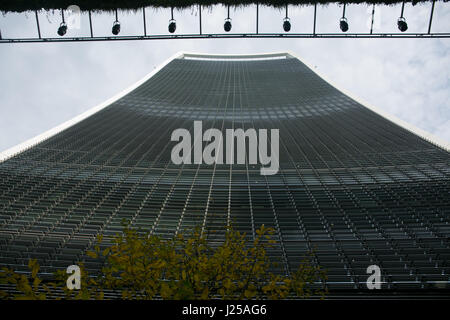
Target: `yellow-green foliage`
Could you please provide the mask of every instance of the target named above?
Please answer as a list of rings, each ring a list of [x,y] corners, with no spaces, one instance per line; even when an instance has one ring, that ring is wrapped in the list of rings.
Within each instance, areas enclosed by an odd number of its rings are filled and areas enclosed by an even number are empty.
[[[42,284],[42,280],[38,276],[38,274],[40,267],[36,259],[30,259],[28,263],[28,267],[31,273],[30,275],[22,274],[18,273],[11,269],[7,268],[2,268],[0,271],[0,284],[11,284],[15,285],[17,291],[21,293],[17,294],[10,294],[4,291],[0,291],[0,298],[5,299],[12,298],[18,300],[46,300],[46,293],[44,293],[49,291],[49,286]]]
[[[325,273],[320,267],[311,265],[307,259],[302,262],[299,269],[287,276],[275,274],[270,271],[272,265],[265,250],[276,243],[273,237],[274,230],[263,225],[256,232],[253,242],[246,241],[246,235],[234,230],[231,226],[226,229],[225,239],[221,245],[212,246],[203,232],[198,228],[187,234],[179,234],[171,240],[164,240],[158,237],[126,226],[122,234],[114,237],[111,243],[101,250],[102,238],[100,237],[93,251],[86,252],[89,257],[105,262],[99,275],[89,276],[83,265],[79,264],[81,271],[81,290],[70,290],[66,288],[67,275],[64,270],[58,271],[55,276],[56,281],[50,287],[63,289],[66,299],[103,299],[105,290],[111,290],[121,293],[123,299],[209,299],[213,298],[228,299],[282,299],[289,296],[306,298],[312,294],[325,296],[326,291],[322,289],[311,290],[311,284],[320,279],[326,279]],[[20,298],[45,299],[46,295],[37,292],[40,281],[36,276],[40,266],[33,262],[31,275],[33,286],[28,284],[28,278],[24,275],[19,275],[8,269],[0,277],[4,281],[17,284],[16,288],[24,294]],[[45,290],[51,290],[46,285]]]

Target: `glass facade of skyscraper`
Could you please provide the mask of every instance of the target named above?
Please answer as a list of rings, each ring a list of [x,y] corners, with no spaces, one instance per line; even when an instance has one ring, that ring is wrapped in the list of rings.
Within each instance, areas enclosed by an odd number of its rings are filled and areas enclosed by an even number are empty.
[[[261,224],[276,229],[277,244],[269,253],[279,263],[277,272],[290,273],[309,252],[314,252],[313,262],[328,269],[327,285],[331,293],[365,291],[368,265],[379,265],[382,273],[382,289],[396,291],[410,290],[424,293],[431,289],[446,293],[450,286],[450,152],[390,121],[347,96],[325,81],[295,57],[287,54],[265,59],[235,59],[225,56],[220,59],[187,55],[173,60],[136,89],[84,120],[0,163],[0,265],[26,271],[28,258],[38,258],[44,272],[51,272],[82,260],[90,270],[99,266],[83,254],[94,242],[97,234],[111,236],[122,230],[121,222],[124,218],[135,226],[166,238],[197,224],[210,232],[210,241],[221,241],[228,222],[251,239]],[[171,133],[178,128],[192,129],[196,120],[202,121],[203,129],[216,128],[225,133],[226,129],[279,129],[279,172],[273,175],[260,175],[260,164],[174,164],[171,160]]]

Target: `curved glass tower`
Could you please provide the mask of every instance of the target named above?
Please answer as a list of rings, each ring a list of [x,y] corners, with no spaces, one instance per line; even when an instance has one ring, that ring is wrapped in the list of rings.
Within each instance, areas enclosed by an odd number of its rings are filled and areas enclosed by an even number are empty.
[[[109,236],[121,231],[123,219],[163,237],[171,237],[176,233],[197,224],[210,231],[210,241],[221,241],[225,225],[231,223],[251,239],[259,225],[274,227],[278,243],[270,253],[279,263],[278,272],[290,273],[309,252],[314,252],[314,262],[328,269],[327,285],[331,294],[357,295],[362,292],[375,293],[366,288],[367,266],[376,265],[381,268],[382,292],[403,292],[448,294],[450,286],[450,154],[446,149],[383,116],[349,97],[324,80],[294,56],[285,53],[254,56],[217,56],[180,54],[119,98],[70,123],[26,146],[0,163],[0,264],[24,271],[29,258],[37,258],[46,273],[84,259],[89,270],[99,267],[83,255],[99,233]],[[170,137],[176,129],[183,128],[193,132],[194,121],[201,121],[203,132],[214,127],[225,134],[227,129],[279,129],[279,170],[275,174],[261,175],[261,164],[192,163],[176,164],[171,161],[171,151],[176,144]]]

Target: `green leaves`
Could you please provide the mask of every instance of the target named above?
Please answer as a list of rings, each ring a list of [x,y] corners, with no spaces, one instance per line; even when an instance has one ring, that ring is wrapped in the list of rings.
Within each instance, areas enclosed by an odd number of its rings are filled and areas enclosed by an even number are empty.
[[[282,299],[288,297],[306,297],[312,294],[326,295],[326,291],[319,289],[312,290],[311,286],[315,281],[326,278],[325,272],[318,266],[314,266],[307,260],[302,261],[298,269],[290,277],[273,274],[270,270],[275,264],[269,260],[266,250],[277,243],[273,238],[275,231],[262,225],[256,232],[255,238],[249,243],[246,239],[246,234],[236,231],[230,226],[226,227],[224,243],[212,245],[200,228],[194,228],[191,232],[176,235],[173,239],[166,240],[132,228],[125,221],[123,233],[114,237],[106,246],[103,237],[98,237],[92,251],[85,253],[92,259],[101,259],[104,266],[99,274],[89,276],[83,264],[79,263],[81,274],[81,290],[69,290],[66,286],[67,275],[64,269],[55,273],[55,282],[45,286],[38,277],[39,265],[36,260],[30,260],[28,265],[31,279],[24,275],[5,268],[0,271],[0,283],[15,284],[17,289],[24,294],[14,298],[27,299],[45,299],[46,295],[42,293],[61,288],[65,293],[65,299],[104,299],[104,290],[112,290],[121,294],[122,299],[209,299],[213,298],[230,299]],[[0,292],[0,297],[8,299],[8,293]]]
[[[293,278],[272,274],[269,270],[273,266],[266,253],[267,248],[273,247],[276,242],[273,238],[275,231],[262,225],[256,232],[256,237],[250,244],[246,240],[246,235],[235,230],[230,226],[226,228],[225,239],[221,245],[213,247],[200,228],[194,228],[190,233],[178,234],[172,239],[166,240],[133,229],[125,222],[123,234],[114,237],[110,246],[103,250],[102,255],[107,261],[97,281],[101,288],[121,291],[123,299],[209,299],[218,297],[224,299],[254,299],[264,298],[279,299],[292,295],[302,296],[310,292],[304,289],[323,275],[308,264],[309,268],[302,265]],[[95,252],[100,252],[98,243],[94,247],[95,253],[88,254],[91,258],[100,257]]]
[[[87,256],[88,256],[94,259],[98,258],[98,256],[96,252],[92,251],[88,251],[87,253],[86,251]]]
[[[41,285],[42,281],[38,276],[38,274],[40,267],[36,259],[30,259],[28,263],[28,267],[30,271],[30,277],[24,274],[20,274],[11,269],[6,268],[2,268],[0,272],[0,283],[7,284],[14,284],[19,294],[11,294],[7,292],[1,291],[0,296],[3,299],[28,300],[43,300],[47,298],[45,292],[48,288],[47,286]]]

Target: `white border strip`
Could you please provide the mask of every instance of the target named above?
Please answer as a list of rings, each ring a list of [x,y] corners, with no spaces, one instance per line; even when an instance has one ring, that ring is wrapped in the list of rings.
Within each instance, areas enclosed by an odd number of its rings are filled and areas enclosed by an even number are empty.
[[[340,87],[327,78],[326,76],[315,70],[315,68],[310,64],[306,62],[293,52],[288,52],[292,57],[296,58],[305,64],[308,68],[325,81],[341,92],[365,107],[376,113],[384,118],[389,121],[405,129],[427,141],[447,151],[450,151],[450,143],[431,134],[390,114],[366,102],[350,93],[346,90]]]
[[[206,54],[186,52],[183,54],[183,58],[189,59],[204,60],[240,60],[242,61],[261,60],[284,59],[293,57],[287,52],[260,53],[254,54]]]
[[[232,58],[232,59],[224,57],[222,58],[217,57],[207,58],[202,56],[202,57],[185,56],[184,59],[186,60],[190,60],[211,61],[231,61],[229,60],[236,61],[256,61],[277,60],[281,60],[289,58],[286,56],[264,57],[258,58],[257,57],[245,58]]]
[[[2,162],[29,148],[30,148],[39,143],[78,123],[110,105],[135,89],[152,77],[174,59],[181,58],[183,57],[183,52],[178,52],[165,61],[155,69],[144,77],[123,91],[117,94],[111,98],[100,104],[69,120],[49,130],[26,141],[8,149],[0,153],[0,162]]]

